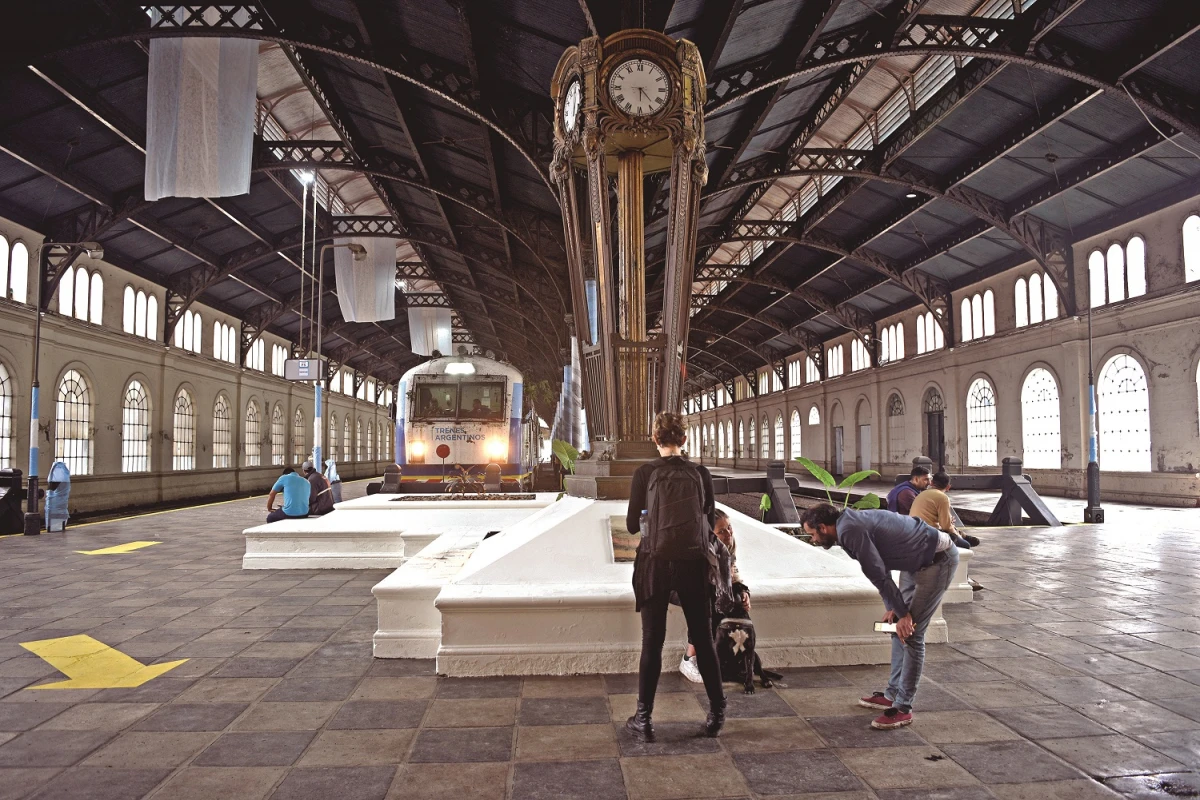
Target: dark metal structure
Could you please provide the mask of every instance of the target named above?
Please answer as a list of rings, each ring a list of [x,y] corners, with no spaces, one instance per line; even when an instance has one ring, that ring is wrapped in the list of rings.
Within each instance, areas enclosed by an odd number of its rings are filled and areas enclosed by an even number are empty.
[[[295,340],[312,317],[299,302],[300,187],[288,170],[313,168],[333,184],[339,175],[367,175],[387,213],[321,219],[319,237],[346,231],[398,235],[419,255],[400,273],[435,280],[443,292],[397,301],[452,306],[468,340],[507,356],[529,375],[554,378],[567,353],[569,297],[562,228],[549,171],[551,152],[550,76],[565,46],[628,26],[652,27],[697,43],[707,71],[707,184],[702,193],[696,279],[708,288],[697,295],[688,348],[689,391],[712,388],[771,365],[786,383],[785,356],[807,350],[820,365],[821,341],[852,330],[878,359],[876,320],[914,305],[936,309],[949,345],[956,329],[950,291],[1032,259],[1051,276],[1066,314],[1075,313],[1079,269],[1069,243],[1200,193],[1200,161],[1176,145],[1199,151],[1200,3],[1165,0],[626,0],[275,0],[203,6],[151,18],[145,4],[114,0],[45,0],[11,17],[0,85],[0,214],[60,241],[99,240],[111,263],[168,287],[167,329],[198,300],[243,319],[243,347],[265,329]],[[154,36],[246,36],[281,48],[337,139],[260,140],[250,194],[221,200],[142,200],[147,40]],[[405,323],[347,324],[327,301],[326,344],[332,360],[389,380],[413,365]],[[648,288],[661,292],[667,181],[655,175],[646,180]],[[817,197],[794,215],[771,219],[766,209],[816,177]],[[899,125],[880,111],[899,90],[907,101]],[[944,67],[933,91],[921,68],[932,58]],[[749,263],[724,263],[744,243],[754,246]],[[47,306],[67,257],[41,288]],[[865,123],[865,146],[846,146]]]

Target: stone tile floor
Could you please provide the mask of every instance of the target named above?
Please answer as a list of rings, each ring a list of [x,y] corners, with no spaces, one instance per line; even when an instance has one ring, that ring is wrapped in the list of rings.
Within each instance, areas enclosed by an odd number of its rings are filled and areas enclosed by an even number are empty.
[[[370,641],[376,619],[370,588],[386,571],[241,571],[241,529],[261,517],[261,499],[84,526],[34,539],[0,539],[0,798],[337,798],[341,800],[419,798],[745,798],[999,800],[1073,800],[1108,797],[1171,798],[1200,796],[1200,544],[1189,533],[1147,525],[982,531],[974,572],[987,588],[973,603],[946,608],[953,644],[932,646],[913,727],[896,732],[873,732],[854,699],[882,685],[884,667],[787,670],[786,687],[745,696],[730,684],[730,722],[719,740],[696,738],[704,697],[672,671],[664,676],[655,715],[661,741],[651,746],[633,741],[621,727],[634,702],[634,676],[456,680],[436,678],[430,662],[372,660]],[[133,689],[30,691],[28,687],[63,677],[18,642],[86,633],[146,663],[189,659],[170,673]],[[86,556],[73,551],[157,538],[160,545],[119,556]]]

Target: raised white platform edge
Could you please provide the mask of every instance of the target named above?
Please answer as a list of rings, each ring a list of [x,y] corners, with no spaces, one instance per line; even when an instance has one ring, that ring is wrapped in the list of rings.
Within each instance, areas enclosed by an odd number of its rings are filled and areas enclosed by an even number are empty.
[[[632,564],[613,562],[608,517],[625,513],[625,502],[566,498],[479,546],[464,569],[438,594],[436,604],[441,616],[441,644],[437,651],[437,671],[450,676],[609,673],[635,671],[640,650],[640,619],[633,611]],[[850,558],[815,548],[726,507],[734,522],[741,571],[754,592],[758,647],[768,665],[776,667],[886,663],[891,649],[888,637],[872,632],[873,623],[882,615],[882,604],[875,590]],[[667,641],[683,643],[682,614],[672,612]],[[946,628],[939,614],[927,636],[927,642],[946,641]]]

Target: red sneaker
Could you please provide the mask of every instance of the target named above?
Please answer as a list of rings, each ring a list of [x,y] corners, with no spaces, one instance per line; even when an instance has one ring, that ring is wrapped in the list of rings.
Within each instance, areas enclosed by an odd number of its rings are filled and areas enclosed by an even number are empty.
[[[887,730],[903,727],[911,724],[913,719],[911,711],[905,712],[893,707],[884,712],[884,714],[873,720],[871,724],[872,729]]]
[[[886,709],[892,707],[892,701],[887,699],[883,692],[874,692],[871,696],[861,698],[858,702],[858,706],[870,709]]]

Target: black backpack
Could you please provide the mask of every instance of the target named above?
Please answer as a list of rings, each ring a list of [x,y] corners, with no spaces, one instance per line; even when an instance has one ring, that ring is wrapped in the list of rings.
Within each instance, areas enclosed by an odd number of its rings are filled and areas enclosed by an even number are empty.
[[[704,513],[704,488],[702,478],[694,465],[683,459],[657,459],[649,481],[647,496],[648,519],[642,542],[645,554],[653,557],[670,560],[697,560],[707,558],[709,530],[707,517]]]

